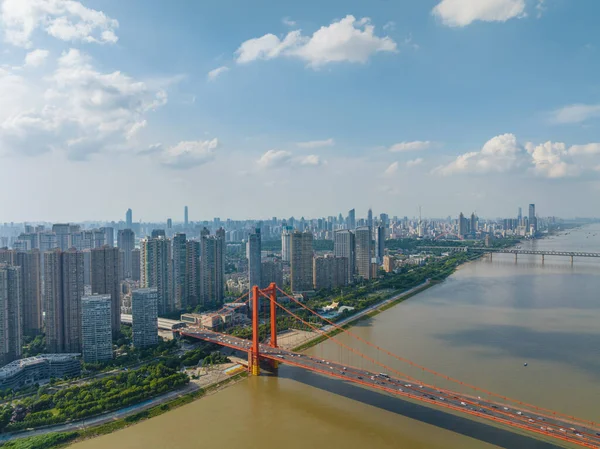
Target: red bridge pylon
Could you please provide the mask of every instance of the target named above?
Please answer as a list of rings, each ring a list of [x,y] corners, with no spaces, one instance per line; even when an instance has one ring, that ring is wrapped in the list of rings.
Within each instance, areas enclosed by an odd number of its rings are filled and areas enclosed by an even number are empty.
[[[276,313],[277,287],[275,283],[271,283],[266,289],[261,289],[257,286],[253,286],[251,292],[252,318],[252,326],[253,330],[252,347],[248,354],[248,370],[250,374],[257,376],[261,373],[259,365],[260,357],[259,326],[259,296],[264,296],[270,300],[270,320],[271,336],[269,346],[277,349],[277,324]],[[277,362],[273,360],[273,366],[277,368]]]

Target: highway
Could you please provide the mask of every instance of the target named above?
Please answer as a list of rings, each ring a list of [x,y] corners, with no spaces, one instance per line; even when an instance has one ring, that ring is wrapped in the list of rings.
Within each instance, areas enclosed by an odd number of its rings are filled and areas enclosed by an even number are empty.
[[[470,396],[424,384],[392,377],[385,373],[375,373],[306,355],[260,344],[261,358],[278,361],[325,375],[412,399],[468,414],[477,417],[525,430],[589,448],[600,448],[600,427],[591,423],[584,425],[580,422],[555,415],[545,414],[524,408],[520,409],[483,398]],[[198,328],[181,329],[180,334],[249,353],[252,344],[250,341]]]

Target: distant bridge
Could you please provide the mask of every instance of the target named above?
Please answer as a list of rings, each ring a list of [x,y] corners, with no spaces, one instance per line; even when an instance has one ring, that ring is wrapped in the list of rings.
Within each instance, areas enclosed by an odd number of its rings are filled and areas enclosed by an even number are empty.
[[[510,254],[514,254],[516,259],[519,254],[526,255],[540,255],[543,261],[545,256],[557,256],[570,257],[572,263],[574,257],[600,258],[600,253],[586,252],[574,252],[550,250],[531,250],[511,248],[495,248],[481,247],[459,246],[421,246],[416,249],[425,250],[437,250],[452,251],[475,252],[489,253],[491,256],[493,253]]]

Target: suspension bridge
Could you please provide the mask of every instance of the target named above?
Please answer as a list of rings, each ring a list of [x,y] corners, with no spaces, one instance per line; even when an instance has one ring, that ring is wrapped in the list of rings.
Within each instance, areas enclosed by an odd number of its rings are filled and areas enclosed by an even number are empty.
[[[415,363],[368,341],[322,316],[282,290],[273,283],[267,289],[252,288],[250,296],[243,295],[233,302],[241,305],[250,302],[252,319],[252,341],[198,327],[190,327],[177,330],[180,335],[205,341],[247,353],[249,374],[259,376],[261,361],[275,368],[281,363],[290,365],[342,381],[353,383],[412,400],[451,410],[513,428],[589,448],[600,448],[600,424],[530,404],[471,385]],[[383,372],[377,372],[280,348],[277,342],[277,309],[338,345],[343,349],[379,368]],[[365,354],[340,340],[334,336],[341,332],[372,349],[371,354],[383,354],[448,383],[460,385],[456,390],[440,387],[408,375],[379,361],[379,357]],[[261,299],[268,301],[270,336],[267,342],[261,342],[259,334]],[[320,323],[327,323],[327,332],[320,326],[303,318],[297,312],[302,312],[306,316],[316,317]],[[465,388],[473,393],[467,394],[457,391]],[[281,304],[280,299],[285,299],[286,305]]]

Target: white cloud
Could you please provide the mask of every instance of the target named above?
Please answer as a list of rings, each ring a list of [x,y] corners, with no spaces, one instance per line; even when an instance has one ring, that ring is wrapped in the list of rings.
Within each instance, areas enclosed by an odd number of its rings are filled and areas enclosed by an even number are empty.
[[[574,145],[569,148],[569,154],[574,155],[593,155],[600,154],[600,143],[591,143],[583,145]]]
[[[214,80],[220,75],[226,72],[230,69],[226,66],[222,66],[208,72],[207,76],[209,81],[213,81]]]
[[[138,131],[147,125],[146,114],[165,104],[168,97],[163,90],[149,88],[144,82],[138,81],[120,72],[102,73],[96,70],[87,56],[78,50],[70,49],[59,57],[56,70],[42,81],[20,79],[21,83],[30,89],[38,89],[38,84],[44,84],[34,106],[19,108],[18,98],[12,99],[17,103],[6,106],[13,111],[9,116],[0,117],[0,143],[6,148],[18,153],[33,155],[52,150],[64,150],[71,159],[79,160],[87,158],[90,154],[110,150],[131,149],[131,140]]]
[[[434,172],[444,175],[451,175],[459,173],[478,173],[505,172],[517,167],[521,164],[523,157],[524,150],[517,142],[515,134],[504,134],[495,137],[486,142],[480,151],[466,153],[459,156],[451,163],[445,166],[437,167]]]
[[[570,124],[583,122],[591,118],[600,117],[600,104],[572,104],[556,110],[551,114],[552,120],[554,123],[565,124]]]
[[[31,37],[35,30],[39,28],[55,38],[65,41],[81,41],[89,43],[115,43],[118,39],[114,31],[118,26],[117,20],[110,18],[101,11],[85,7],[82,3],[74,0],[4,0],[1,6],[0,15],[0,24],[4,31],[5,40],[14,45],[21,46],[27,48],[31,46]]]
[[[374,27],[368,18],[357,20],[351,14],[338,21],[322,27],[310,36],[304,36],[300,30],[291,31],[282,39],[272,34],[267,34],[261,37],[248,40],[242,43],[236,52],[236,62],[241,64],[257,60],[268,60],[283,56],[299,58],[307,62],[308,66],[316,69],[328,63],[339,62],[366,63],[371,55],[377,52],[397,52],[397,44],[389,37],[379,37],[374,34]]]
[[[388,21],[387,23],[382,26],[383,30],[388,31],[392,31],[395,29],[396,25],[397,24],[393,21]]]
[[[296,26],[296,21],[292,20],[289,17],[285,17],[282,19],[282,23],[287,26],[292,27]]]
[[[438,5],[434,7],[432,13],[443,21],[445,25],[453,27],[463,27],[468,25],[475,21],[496,22],[504,22],[510,19],[524,16],[526,3],[525,0],[442,0]]]
[[[322,140],[311,141],[301,142],[297,142],[296,145],[301,148],[311,149],[323,147],[331,146],[335,145],[335,142],[333,138],[328,138],[330,139]]]
[[[388,166],[384,172],[384,176],[387,177],[391,177],[396,174],[399,168],[399,164],[398,162],[394,162]]]
[[[546,0],[538,0],[537,4],[536,5],[537,17],[540,18],[545,10],[546,9],[544,5],[545,1]]]
[[[299,164],[305,166],[317,166],[322,165],[326,162],[322,160],[321,160],[319,156],[317,155],[308,155],[304,157],[303,157],[298,160]]]
[[[527,151],[531,156],[534,167],[533,170],[536,175],[549,178],[560,178],[577,175],[580,172],[577,166],[569,162],[569,155],[565,144],[560,142],[548,142],[536,146],[531,143],[527,143],[525,147]]]
[[[419,165],[423,163],[424,160],[421,158],[415,158],[417,159],[407,161],[406,164],[407,167],[411,168]]]
[[[568,148],[565,143],[549,141],[541,144],[535,144],[530,142],[520,145],[513,134],[504,134],[490,139],[480,151],[466,153],[459,156],[451,163],[445,166],[438,167],[432,172],[444,175],[451,175],[461,173],[503,173],[513,171],[529,172],[543,178],[560,178],[573,177],[589,171],[596,161],[600,161],[597,157],[600,153],[600,143],[592,143],[584,145],[575,145]]]
[[[187,169],[202,165],[215,159],[215,153],[219,145],[218,138],[211,139],[213,140],[199,141],[183,141],[174,146],[168,148],[162,153],[161,162],[164,166],[175,169]]]
[[[412,141],[410,142],[402,142],[392,145],[389,149],[390,152],[400,152],[419,151],[428,149],[432,147],[432,142],[428,141]]]
[[[283,166],[287,164],[291,161],[292,157],[291,152],[283,150],[273,150],[266,151],[257,162],[258,166],[264,169],[271,168],[275,168]]]
[[[41,49],[37,49],[30,52],[28,52],[25,58],[25,66],[32,67],[38,67],[44,64],[49,54],[49,51]]]

